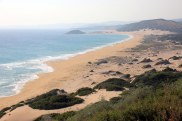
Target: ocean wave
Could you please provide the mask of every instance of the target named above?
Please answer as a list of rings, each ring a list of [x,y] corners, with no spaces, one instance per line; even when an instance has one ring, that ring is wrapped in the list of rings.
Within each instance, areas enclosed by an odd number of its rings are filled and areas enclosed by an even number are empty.
[[[16,82],[13,84],[13,88],[12,91],[14,91],[17,95],[19,93],[25,84],[31,80],[34,80],[40,78],[35,74],[24,74],[23,78],[24,76],[24,78],[20,79],[22,80]]]

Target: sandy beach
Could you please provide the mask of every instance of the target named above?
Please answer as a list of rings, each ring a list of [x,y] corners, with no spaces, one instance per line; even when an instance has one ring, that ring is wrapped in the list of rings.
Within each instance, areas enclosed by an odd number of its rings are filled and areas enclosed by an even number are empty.
[[[128,53],[129,50],[141,44],[145,35],[156,34],[166,34],[170,32],[166,32],[155,30],[156,31],[149,30],[145,31],[141,30],[136,32],[122,32],[110,31],[110,33],[119,34],[127,34],[133,36],[133,38],[127,41],[100,49],[80,55],[71,58],[67,60],[61,60],[51,61],[47,62],[48,65],[54,68],[54,72],[39,75],[39,79],[34,80],[27,83],[24,87],[20,93],[14,96],[3,98],[0,99],[0,109],[10,106],[19,102],[25,100],[29,99],[41,94],[49,91],[56,88],[63,89],[68,92],[74,92],[78,89],[82,87],[94,87],[93,82],[98,83],[103,81],[111,77],[118,77],[111,75],[106,75],[102,74],[103,71],[112,70],[116,71],[120,70],[124,74],[129,74],[133,76],[140,74],[148,69],[142,69],[143,64],[136,64],[132,65],[127,63],[127,61],[133,59],[132,57],[136,57],[139,56],[139,60],[149,57],[153,60],[157,60],[157,58],[161,56],[165,58],[169,58],[170,56],[174,55],[178,52],[178,53],[182,53],[181,51],[173,51],[170,54],[159,52],[157,56],[152,56],[153,53],[148,50],[147,53],[131,52]],[[51,110],[47,111],[43,110],[34,110],[27,106],[20,107],[15,110],[11,112],[6,114],[0,121],[31,121],[36,118],[43,114],[52,113],[60,113],[72,110],[78,110],[83,108],[88,105],[99,101],[103,98],[107,100],[118,95],[123,92],[107,92],[104,90],[99,90],[99,91],[87,97],[81,97],[85,99],[85,101],[83,104],[79,104],[68,108],[56,110]],[[99,59],[107,58],[112,59],[111,57],[120,57],[120,61],[122,58],[127,59],[125,63],[118,67],[118,64],[112,63],[104,64],[99,66],[93,65],[89,65],[88,62],[93,63],[99,61]],[[174,62],[174,65],[172,65],[175,69],[181,62]],[[164,67],[155,67],[160,70]],[[153,61],[152,65],[156,64]],[[90,70],[95,71],[91,73]]]

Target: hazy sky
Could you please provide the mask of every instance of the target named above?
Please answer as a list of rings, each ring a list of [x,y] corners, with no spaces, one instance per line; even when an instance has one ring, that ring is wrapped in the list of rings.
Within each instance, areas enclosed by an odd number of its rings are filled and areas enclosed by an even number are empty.
[[[159,18],[173,19],[174,18],[182,18],[182,0],[0,0],[0,27],[5,26],[9,26],[40,25],[48,24],[69,23],[90,23],[110,21],[130,21],[146,19]]]

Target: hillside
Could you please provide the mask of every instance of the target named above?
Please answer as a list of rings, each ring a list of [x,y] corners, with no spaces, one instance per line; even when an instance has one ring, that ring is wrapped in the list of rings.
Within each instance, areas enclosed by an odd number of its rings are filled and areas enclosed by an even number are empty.
[[[182,32],[182,24],[171,20],[157,19],[153,19],[155,20],[147,20],[135,23],[129,24],[124,25],[119,28],[118,31],[135,31],[143,29],[156,29],[169,31],[176,32]]]
[[[182,73],[177,71],[170,68],[167,68],[162,71],[157,71],[154,69],[137,76],[134,81],[135,86],[129,90],[125,90],[120,96],[111,98],[110,101],[105,101],[103,100],[94,104],[88,106],[82,110],[76,112],[76,111],[67,112],[62,114],[57,113],[44,115],[33,121],[46,121],[46,119],[50,119],[50,121],[170,121],[181,121],[182,117],[182,100],[181,96],[182,92],[182,84],[181,86],[182,81],[181,76],[182,78]],[[111,79],[117,81],[121,81],[118,79]],[[108,83],[108,87],[109,86],[113,85]]]
[[[67,34],[84,34],[86,33],[80,30],[73,30],[66,33]]]

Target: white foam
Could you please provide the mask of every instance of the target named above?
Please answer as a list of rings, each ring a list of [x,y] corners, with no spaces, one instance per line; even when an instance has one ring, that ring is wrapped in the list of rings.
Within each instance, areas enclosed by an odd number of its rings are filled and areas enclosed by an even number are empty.
[[[18,77],[13,78],[15,79],[17,79],[12,82],[14,84],[10,85],[2,86],[8,88],[8,87],[12,87],[13,89],[9,91],[11,91],[15,93],[13,94],[18,94],[26,83],[29,81],[34,80],[38,78],[37,74],[42,73],[47,73],[55,71],[53,70],[54,69],[43,62],[45,61],[41,61],[38,59],[36,60],[32,60],[21,62],[10,63],[4,64],[0,64],[0,67],[3,67],[3,69],[10,70],[12,70],[18,68],[24,68],[32,70],[35,69],[39,69],[40,71],[36,73],[31,73],[27,74],[17,75]],[[6,97],[4,96],[0,96],[1,97]],[[11,96],[13,95],[9,95],[7,96]]]
[[[14,91],[17,95],[19,93],[25,84],[31,80],[34,80],[39,78],[37,75],[33,74],[27,74],[23,76],[26,77],[20,80],[22,81],[18,81],[15,83],[14,84],[13,86],[15,87],[11,90]]]

